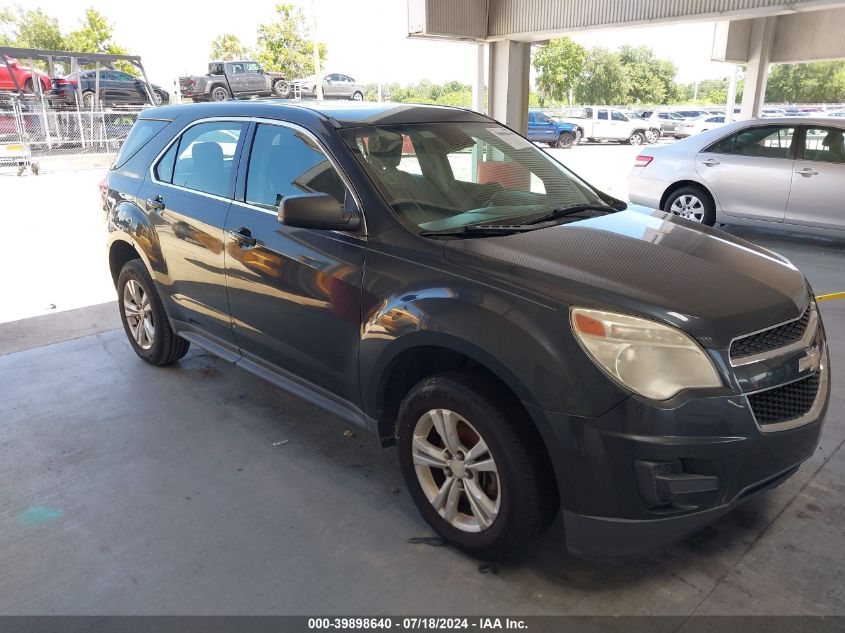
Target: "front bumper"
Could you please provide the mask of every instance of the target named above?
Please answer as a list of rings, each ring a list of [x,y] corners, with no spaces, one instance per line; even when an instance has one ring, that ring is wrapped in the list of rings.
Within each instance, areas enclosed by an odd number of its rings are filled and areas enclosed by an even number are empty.
[[[571,416],[528,407],[545,440],[557,475],[568,550],[585,558],[610,560],[647,554],[689,536],[755,494],[774,487],[792,475],[816,450],[828,402],[830,387],[828,357],[823,330],[820,326],[813,343],[820,353],[819,384],[811,410],[793,428],[759,425],[747,394],[754,389],[739,389],[737,383],[715,394],[687,392],[659,404],[633,395],[597,419]],[[645,469],[671,466],[680,485],[692,484],[689,491],[662,497],[654,491],[666,480],[665,471],[656,473],[653,479],[642,476]],[[763,380],[785,382],[777,372],[770,371]],[[781,367],[791,367],[802,352],[782,363]]]

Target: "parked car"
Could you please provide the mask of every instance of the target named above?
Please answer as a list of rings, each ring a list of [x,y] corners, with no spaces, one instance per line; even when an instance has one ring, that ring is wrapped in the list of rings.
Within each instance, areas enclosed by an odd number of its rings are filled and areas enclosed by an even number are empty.
[[[323,98],[338,98],[362,101],[364,96],[364,88],[351,77],[347,75],[336,73],[324,74],[322,80]],[[291,82],[292,89],[294,96],[311,97],[316,97],[316,77],[312,76],[296,79]]]
[[[22,90],[28,93],[37,92],[37,86],[33,74],[41,84],[42,93],[48,93],[51,89],[51,80],[46,74],[37,69],[19,65],[18,61],[5,55],[0,61],[0,90],[5,90],[12,91],[17,90],[15,83],[15,78]],[[6,62],[10,65],[7,67]]]
[[[638,212],[586,183],[524,137],[471,110],[404,104],[369,104],[359,107],[235,101],[147,110],[140,115],[107,177],[105,202],[110,266],[128,344],[140,358],[154,365],[173,364],[196,344],[375,433],[385,445],[395,444],[408,491],[432,529],[471,555],[505,556],[548,528],[561,507],[567,546],[578,555],[604,558],[637,555],[685,537],[752,496],[785,481],[816,449],[830,390],[825,332],[807,280],[791,263],[767,250],[658,211]]]
[[[100,75],[99,79],[100,101],[106,106],[133,105],[142,105],[150,103],[147,87],[142,79],[121,71],[109,69],[99,70]],[[75,105],[77,101],[76,94],[78,84],[82,91],[82,106],[89,109],[95,101],[96,82],[97,78],[95,70],[87,70],[70,74],[62,78],[53,78],[50,95],[51,101],[58,105]],[[164,88],[151,83],[153,103],[157,105],[168,104],[170,95]]]
[[[544,112],[529,110],[528,115],[527,138],[534,142],[545,142],[551,147],[564,148],[568,149],[575,145],[580,139],[577,126],[571,123],[555,120]]]
[[[691,119],[700,117],[709,114],[709,112],[705,110],[697,109],[687,109],[683,110],[675,110],[674,113],[686,119]]]
[[[839,110],[837,111],[831,111],[827,113],[828,116],[833,117],[845,117],[845,110]]]
[[[679,122],[676,128],[676,137],[682,138],[720,127],[725,124],[725,115],[720,115],[716,116],[710,115],[703,115],[703,116]]]
[[[639,112],[642,118],[653,126],[660,126],[661,136],[672,137],[676,137],[677,126],[679,122],[684,121],[683,117],[677,114],[663,111],[663,112],[651,110],[644,110]]]
[[[845,122],[822,117],[816,118],[759,119],[732,123],[665,147],[645,150],[638,156],[629,180],[629,196],[633,202],[664,210],[704,224],[753,224],[802,232],[845,236],[845,217],[842,213],[842,184],[845,180]]]
[[[647,132],[650,126],[643,120],[632,120],[623,113],[620,109],[603,106],[586,106],[574,112],[575,116],[568,116],[560,117],[560,121],[571,123],[575,125],[580,138],[592,141],[603,140],[610,140],[640,145],[648,141],[648,137],[653,136]]]
[[[266,72],[257,61],[240,60],[236,61],[214,61],[209,63],[207,74],[200,76],[184,76],[179,78],[180,95],[195,102],[210,101],[223,101],[234,98],[261,96],[275,96],[286,98],[290,96],[290,85],[282,73]]]
[[[761,112],[761,118],[773,118],[787,116],[786,110],[779,108],[764,108]]]

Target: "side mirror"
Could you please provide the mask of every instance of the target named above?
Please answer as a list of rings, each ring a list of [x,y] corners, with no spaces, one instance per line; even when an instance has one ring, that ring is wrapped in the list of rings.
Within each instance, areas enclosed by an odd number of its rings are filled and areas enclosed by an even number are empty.
[[[281,199],[279,206],[278,218],[281,223],[293,227],[323,230],[354,231],[360,227],[361,221],[360,215],[356,212],[344,211],[337,199],[326,193],[310,193],[287,196]]]

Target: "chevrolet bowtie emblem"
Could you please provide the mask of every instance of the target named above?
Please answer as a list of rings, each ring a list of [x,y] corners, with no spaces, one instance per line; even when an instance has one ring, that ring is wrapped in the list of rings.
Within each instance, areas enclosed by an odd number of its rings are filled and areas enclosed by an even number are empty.
[[[808,349],[803,357],[799,359],[798,367],[800,373],[807,371],[817,371],[820,365],[820,351],[817,346]]]

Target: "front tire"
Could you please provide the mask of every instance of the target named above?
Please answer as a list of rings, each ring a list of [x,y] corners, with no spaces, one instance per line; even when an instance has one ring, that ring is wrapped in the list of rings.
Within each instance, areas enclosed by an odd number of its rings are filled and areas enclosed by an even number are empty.
[[[654,129],[650,129],[645,132],[645,140],[650,144],[657,143],[660,137],[660,133]]]
[[[707,191],[700,187],[692,185],[678,188],[669,195],[663,208],[665,212],[683,217],[691,221],[710,226],[714,225],[716,217],[715,204]]]
[[[359,91],[355,91],[352,96],[352,100],[357,101],[363,101],[363,94]]]
[[[161,300],[150,275],[140,258],[126,262],[119,275],[117,286],[119,310],[124,329],[130,344],[138,356],[143,360],[154,365],[162,366],[172,364],[184,356],[189,348],[189,342],[175,334],[171,328]]]
[[[166,98],[163,92],[158,90],[153,90],[153,101],[156,106],[160,106],[166,103]]]
[[[399,411],[398,442],[400,466],[410,493],[424,518],[437,533],[463,551],[483,559],[504,557],[519,549],[547,528],[556,514],[558,503],[553,473],[541,442],[523,413],[507,403],[482,377],[470,372],[449,372],[424,379],[413,388],[404,399]]]
[[[554,145],[555,147],[565,149],[571,149],[574,145],[576,141],[575,135],[569,132],[561,132],[557,140]]]
[[[287,81],[279,80],[273,86],[273,92],[277,97],[284,98],[289,98],[291,91],[289,83]]]

